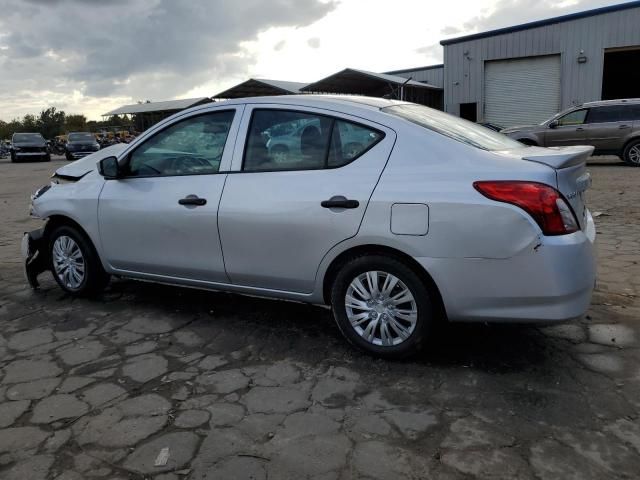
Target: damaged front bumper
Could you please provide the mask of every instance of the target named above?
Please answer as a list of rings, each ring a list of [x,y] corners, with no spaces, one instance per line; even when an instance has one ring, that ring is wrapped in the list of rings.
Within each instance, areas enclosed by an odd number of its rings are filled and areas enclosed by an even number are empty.
[[[39,284],[37,278],[39,274],[49,269],[49,262],[47,256],[45,229],[41,228],[30,232],[26,232],[23,236],[21,244],[21,249],[24,260],[24,270],[25,276],[30,286],[34,289],[38,288]]]

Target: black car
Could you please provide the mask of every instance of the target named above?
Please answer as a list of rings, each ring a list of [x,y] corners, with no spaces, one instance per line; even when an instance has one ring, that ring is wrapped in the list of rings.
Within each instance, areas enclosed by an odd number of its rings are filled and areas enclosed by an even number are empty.
[[[100,146],[93,134],[86,132],[72,132],[67,135],[67,142],[65,148],[65,153],[67,160],[75,160],[86,156],[99,150],[100,150]]]
[[[32,159],[44,161],[50,161],[51,159],[49,150],[46,141],[40,133],[13,133],[10,149],[11,159],[12,162],[16,162],[20,160],[27,160]]]

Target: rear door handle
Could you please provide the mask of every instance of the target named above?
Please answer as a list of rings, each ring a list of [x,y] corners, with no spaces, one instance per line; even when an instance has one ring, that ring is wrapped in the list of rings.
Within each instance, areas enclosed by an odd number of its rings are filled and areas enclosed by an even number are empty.
[[[321,202],[321,206],[324,208],[335,208],[354,209],[359,207],[359,202],[356,200],[350,200],[343,196],[334,196],[329,199]]]
[[[628,125],[621,125],[617,128],[622,129],[626,129],[631,127]]]
[[[187,195],[186,197],[179,200],[178,203],[181,205],[190,206],[201,206],[206,205],[207,201],[205,198],[200,198],[196,195]]]
[[[583,127],[580,127],[576,128],[576,131],[584,131],[584,128]]]

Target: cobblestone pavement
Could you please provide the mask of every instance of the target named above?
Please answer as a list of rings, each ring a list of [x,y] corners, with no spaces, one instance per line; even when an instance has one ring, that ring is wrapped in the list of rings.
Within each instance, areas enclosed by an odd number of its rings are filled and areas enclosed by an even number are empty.
[[[25,287],[19,260],[19,234],[40,224],[25,215],[29,192],[47,181],[48,174],[63,162],[13,165],[0,160],[0,478],[7,479],[153,478],[160,479],[351,479],[439,478],[578,479],[638,478],[640,467],[640,405],[639,320],[640,170],[596,159],[591,168],[594,179],[589,205],[598,215],[599,284],[586,320],[547,328],[527,326],[456,325],[445,328],[422,357],[406,362],[378,361],[357,353],[342,340],[327,310],[311,306],[117,280],[99,300],[75,300],[62,293],[48,276],[36,293]],[[154,466],[166,453],[167,464]]]

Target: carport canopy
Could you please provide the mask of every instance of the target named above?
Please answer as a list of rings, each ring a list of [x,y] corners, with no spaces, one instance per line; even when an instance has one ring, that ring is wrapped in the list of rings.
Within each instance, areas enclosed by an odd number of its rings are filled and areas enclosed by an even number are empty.
[[[217,94],[211,98],[220,99],[229,99],[250,97],[298,94],[303,87],[307,85],[306,83],[289,81],[258,79],[250,79]]]
[[[351,68],[347,68],[323,79],[307,85],[301,91],[307,93],[329,93],[362,95],[405,100],[430,106],[436,108],[442,109],[443,91],[440,87],[394,75],[378,73]]]

